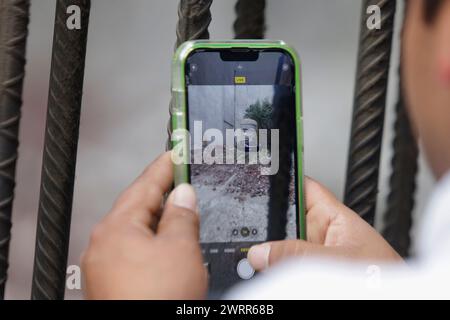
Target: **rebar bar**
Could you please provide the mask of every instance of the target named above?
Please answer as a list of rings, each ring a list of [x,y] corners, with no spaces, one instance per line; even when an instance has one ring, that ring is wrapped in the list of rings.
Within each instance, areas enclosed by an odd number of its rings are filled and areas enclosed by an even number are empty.
[[[384,225],[382,233],[385,238],[401,256],[408,258],[411,241],[410,232],[413,220],[412,213],[414,206],[414,197],[416,185],[416,176],[418,169],[418,157],[419,151],[417,143],[412,133],[408,116],[405,107],[403,98],[401,96],[396,106],[396,118],[394,126],[393,153],[391,162],[392,168],[392,172],[390,178],[390,192],[388,196],[388,205],[387,210],[384,215]]]
[[[358,60],[353,117],[347,171],[347,178],[345,192],[345,203],[373,226],[375,213],[378,188],[380,154],[383,131],[387,89],[396,6],[396,1],[388,0],[363,0]],[[367,16],[366,11],[370,5],[377,5],[381,13],[381,28],[368,29],[366,22]]]
[[[209,39],[209,33],[208,28],[212,20],[210,8],[213,0],[180,0],[178,8],[178,20],[176,28],[176,40],[175,49],[184,42],[190,40]],[[168,137],[166,145],[166,150],[171,150],[171,138],[172,132],[171,121],[169,117],[167,128]],[[172,112],[172,100],[169,106],[169,113],[171,118]]]
[[[56,11],[50,83],[41,184],[37,229],[32,292],[32,299],[64,299],[66,270],[67,264],[71,217],[79,128],[88,28],[90,9],[90,0],[57,0]],[[79,29],[69,29],[65,22],[69,17],[68,6],[77,6],[80,10],[81,25]]]
[[[26,42],[28,33],[29,13],[30,0],[0,0],[0,7],[0,299],[4,299],[5,288],[7,277],[9,246],[11,235],[11,219],[14,195],[16,166],[18,155],[19,138],[18,137],[21,114],[23,82],[25,74],[25,66]]]
[[[414,137],[407,112],[405,103],[402,82],[401,66],[399,69],[399,96],[395,112],[394,135],[392,144],[393,152],[391,163],[392,170],[389,183],[390,185],[390,191],[387,201],[388,206],[383,218],[383,228],[382,233],[385,238],[400,255],[405,258],[409,257],[411,242],[411,236],[410,234],[413,222],[413,218],[414,198],[416,186],[416,177],[418,170],[418,162],[419,150],[416,138]],[[402,29],[401,37],[404,35]]]
[[[210,8],[212,4],[212,0],[181,0],[178,9],[178,21],[176,31],[177,40],[176,43],[176,47],[177,47],[184,42],[190,40],[209,39],[209,33],[208,28],[212,18]]]
[[[233,26],[234,27],[235,37],[237,39],[263,39],[265,32],[266,28],[265,21],[265,14],[266,0],[238,0],[236,3],[235,10],[237,17]]]

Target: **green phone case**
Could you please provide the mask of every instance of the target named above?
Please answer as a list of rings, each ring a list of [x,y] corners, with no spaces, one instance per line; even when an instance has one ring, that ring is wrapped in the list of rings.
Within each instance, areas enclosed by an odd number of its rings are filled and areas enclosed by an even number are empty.
[[[188,41],[179,46],[174,55],[172,62],[172,81],[171,90],[172,94],[171,113],[171,126],[173,134],[171,139],[172,147],[179,143],[188,141],[182,131],[176,129],[187,129],[187,109],[185,75],[185,64],[188,57],[192,52],[198,49],[217,49],[240,48],[265,49],[277,49],[287,52],[292,58],[295,65],[296,101],[296,108],[297,156],[297,171],[298,193],[297,197],[299,201],[298,205],[297,203],[299,231],[298,238],[306,240],[306,227],[304,195],[304,179],[303,170],[304,166],[303,149],[303,118],[301,88],[301,66],[299,57],[295,50],[283,41],[265,40],[246,40],[216,41],[198,40],[196,41]],[[174,164],[174,175],[175,185],[189,182],[188,156],[190,156],[186,153],[182,155],[183,159],[183,164]],[[188,146],[184,145],[184,150],[188,150]]]

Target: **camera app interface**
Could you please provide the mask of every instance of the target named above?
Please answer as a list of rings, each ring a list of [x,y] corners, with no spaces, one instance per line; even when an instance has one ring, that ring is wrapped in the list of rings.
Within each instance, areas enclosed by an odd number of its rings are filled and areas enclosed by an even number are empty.
[[[292,59],[288,54],[280,51],[204,51],[191,53],[186,65],[186,80],[188,95],[188,117],[191,151],[190,180],[197,192],[199,211],[201,216],[200,241],[204,244],[229,244],[229,248],[225,245],[224,250],[235,250],[237,244],[246,244],[286,238],[297,238],[296,162],[295,89],[295,71]]]

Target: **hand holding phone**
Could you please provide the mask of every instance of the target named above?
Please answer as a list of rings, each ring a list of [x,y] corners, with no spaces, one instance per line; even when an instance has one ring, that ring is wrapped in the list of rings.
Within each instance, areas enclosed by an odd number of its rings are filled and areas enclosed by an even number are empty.
[[[201,224],[200,229],[200,240],[206,265],[210,272],[210,291],[221,292],[238,281],[252,278],[254,273],[245,256],[251,246],[269,240],[305,238],[305,226],[303,198],[303,154],[302,120],[299,60],[294,51],[283,42],[245,41],[220,42],[196,41],[185,43],[178,49],[174,59],[172,89],[174,105],[172,121],[174,153],[179,155],[182,160],[175,167],[175,183],[191,183],[197,191]]]

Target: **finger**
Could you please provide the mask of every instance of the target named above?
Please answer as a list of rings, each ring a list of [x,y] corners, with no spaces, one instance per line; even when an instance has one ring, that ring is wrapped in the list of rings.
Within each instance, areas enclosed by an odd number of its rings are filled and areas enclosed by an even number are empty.
[[[157,233],[160,236],[183,239],[198,242],[199,238],[199,219],[197,211],[197,202],[195,192],[192,186],[186,184],[182,184],[175,188],[172,192],[167,200],[158,228]]]
[[[309,242],[317,244],[323,244],[325,240],[328,228],[332,222],[336,219],[337,215],[345,210],[345,207],[338,201],[334,195],[319,183],[308,177],[305,181],[305,194],[307,210],[306,221],[307,219],[307,238]]]
[[[318,182],[309,177],[305,177],[305,193],[306,209],[308,213],[312,208],[318,205],[323,204],[328,204],[337,202],[337,200],[333,193],[332,193],[326,188]]]
[[[136,221],[147,226],[151,226],[157,218],[161,208],[164,195],[170,188],[173,182],[173,167],[170,155],[170,152],[166,152],[149,165],[145,170],[135,181],[135,182],[124,191],[116,202],[112,211],[112,215],[119,218],[125,218],[129,220]]]
[[[338,251],[338,249],[310,243],[302,240],[283,240],[285,241],[271,242],[251,247],[248,253],[248,259],[253,268],[259,271],[264,270],[270,266],[279,262],[289,257],[300,256],[334,256],[338,254],[333,251]]]

